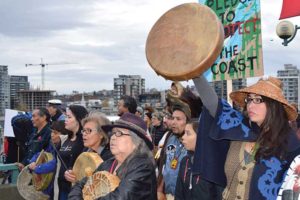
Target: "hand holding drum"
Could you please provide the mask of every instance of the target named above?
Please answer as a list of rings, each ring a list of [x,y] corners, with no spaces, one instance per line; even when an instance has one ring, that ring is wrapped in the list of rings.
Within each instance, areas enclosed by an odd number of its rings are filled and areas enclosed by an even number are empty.
[[[223,46],[224,36],[223,26],[214,12],[207,6],[196,3],[186,3],[173,8],[165,13],[155,24],[152,28],[148,36],[146,44],[146,56],[150,65],[157,74],[174,81],[179,81],[191,79],[203,73],[215,62],[221,51]]]

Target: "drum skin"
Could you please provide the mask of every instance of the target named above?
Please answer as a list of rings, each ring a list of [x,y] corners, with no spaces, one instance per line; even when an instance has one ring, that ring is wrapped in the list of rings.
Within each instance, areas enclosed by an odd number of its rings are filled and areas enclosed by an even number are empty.
[[[96,153],[92,152],[84,152],[80,154],[76,160],[73,167],[73,171],[76,177],[76,181],[79,181],[86,176],[85,171],[86,168],[89,167],[93,170],[91,171],[95,171],[99,165],[103,162],[102,158]]]
[[[146,43],[146,55],[148,62],[157,74],[162,76],[167,79],[177,81],[187,80],[200,75],[213,65],[222,50],[224,39],[224,32],[222,24],[212,9],[204,5],[196,3],[186,3],[173,8],[160,17],[154,25],[149,33]]]
[[[119,186],[120,180],[117,176],[110,173],[106,171],[101,171],[94,173],[92,176],[88,177],[88,178],[87,182],[82,190],[83,198],[85,200],[90,200],[99,198],[104,196],[112,192]]]
[[[30,172],[29,165],[28,165],[26,166],[25,166],[18,176],[17,183],[17,188],[20,195],[26,200],[48,200],[50,197],[42,192],[43,191],[37,191],[35,187],[32,183],[33,174]]]
[[[32,175],[32,181],[34,186],[37,191],[41,191],[46,189],[48,187],[52,180],[54,173],[41,174],[37,174],[33,172]],[[52,160],[53,160],[53,156],[51,153],[45,152],[43,149],[40,154],[36,161],[36,166],[40,165],[41,164],[46,163]]]

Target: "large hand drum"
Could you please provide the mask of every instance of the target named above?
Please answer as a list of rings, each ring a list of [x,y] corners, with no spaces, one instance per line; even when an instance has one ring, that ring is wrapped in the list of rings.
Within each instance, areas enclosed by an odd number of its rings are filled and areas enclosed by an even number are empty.
[[[93,200],[104,196],[112,192],[119,186],[120,180],[118,177],[106,171],[100,171],[93,174],[91,174],[90,168],[89,170],[85,170],[89,173],[89,175],[87,174],[88,179],[87,182],[82,190],[83,198],[85,200]]]
[[[96,153],[92,152],[84,152],[80,154],[76,160],[73,167],[73,171],[76,177],[76,181],[79,181],[86,176],[85,172],[85,168],[89,167],[93,170],[92,171],[96,170],[99,165],[103,162],[102,158]]]
[[[32,177],[33,179],[32,173],[30,173],[29,167],[27,164],[27,166],[23,168],[23,169],[20,173],[17,180],[17,188],[21,196],[26,200],[48,200],[49,198],[49,196],[45,194],[41,191],[37,191],[35,187],[32,183]]]
[[[32,175],[32,182],[36,190],[39,191],[45,190],[49,185],[51,182],[53,178],[54,173],[53,172],[45,174],[37,174],[33,172]],[[36,165],[38,166],[45,163],[50,162],[52,159],[53,161],[53,155],[50,153],[46,152],[43,150],[42,150],[36,161]]]
[[[196,3],[186,3],[173,8],[165,13],[155,24],[152,28],[148,36],[146,44],[146,54],[148,62],[158,75],[160,75],[167,79],[178,81],[187,80],[195,77],[206,71],[215,61],[222,49],[224,38],[223,26],[214,12],[207,6]]]

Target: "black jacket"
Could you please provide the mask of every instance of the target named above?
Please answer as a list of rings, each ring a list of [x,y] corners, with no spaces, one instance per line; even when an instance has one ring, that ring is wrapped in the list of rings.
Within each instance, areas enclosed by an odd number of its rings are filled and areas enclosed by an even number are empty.
[[[137,155],[128,163],[126,169],[123,165],[117,170],[117,174],[121,181],[119,185],[116,190],[110,193],[105,196],[98,199],[99,200],[157,200],[157,188],[155,172],[155,168],[151,160],[145,155]],[[68,200],[77,200],[82,199],[82,189],[85,184],[87,179],[85,178],[80,181],[81,182],[76,183],[69,194]],[[96,171],[110,171],[113,165],[114,159],[109,159],[101,164]]]
[[[187,156],[183,158],[180,165],[179,174],[177,180],[175,194],[175,200],[221,200],[222,194],[224,188],[213,183],[205,180],[200,177],[199,175],[195,175],[191,174],[193,156],[190,152]]]
[[[59,110],[58,109],[55,115],[51,117],[51,121],[54,122],[54,121],[58,121],[58,120],[61,116],[62,115],[64,114]]]
[[[153,126],[151,130],[151,132],[152,140],[155,146],[158,146],[158,144],[161,139],[166,131],[166,130],[163,125],[163,123],[160,124],[162,125],[157,126]]]
[[[48,124],[41,130],[38,134],[36,129],[31,135],[28,143],[26,143],[27,148],[27,152],[25,156],[25,157],[21,163],[26,166],[27,165],[30,163],[30,159],[34,156],[33,155],[41,151],[47,147],[51,138],[51,130]]]

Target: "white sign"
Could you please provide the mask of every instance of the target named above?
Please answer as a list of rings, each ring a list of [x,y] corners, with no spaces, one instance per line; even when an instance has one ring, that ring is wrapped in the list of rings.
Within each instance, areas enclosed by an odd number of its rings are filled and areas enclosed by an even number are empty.
[[[5,113],[4,130],[4,136],[7,137],[15,137],[13,131],[12,125],[11,124],[11,120],[12,118],[20,113],[24,113],[21,111],[13,110],[9,109],[5,109]]]

